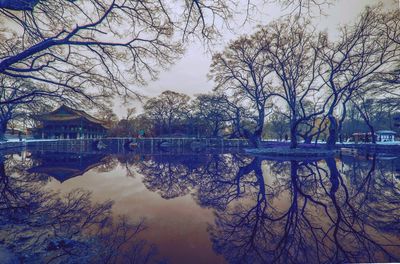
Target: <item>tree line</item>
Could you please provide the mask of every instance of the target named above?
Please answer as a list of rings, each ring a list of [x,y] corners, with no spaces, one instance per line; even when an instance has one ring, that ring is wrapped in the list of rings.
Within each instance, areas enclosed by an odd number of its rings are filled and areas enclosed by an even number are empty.
[[[228,137],[235,138],[243,136],[240,129],[245,126],[246,121],[241,114],[245,110],[235,106],[226,96],[211,93],[207,94],[199,94],[192,98],[185,94],[168,90],[163,92],[158,96],[150,98],[144,103],[142,113],[136,115],[136,108],[129,108],[126,116],[119,121],[115,114],[107,117],[110,125],[109,136],[146,136],[150,137],[166,136],[185,137],[189,136],[196,137]]]
[[[131,88],[143,85],[157,77],[159,72],[173,63],[182,56],[190,40],[197,39],[206,43],[213,42],[221,33],[221,25],[228,25],[245,9],[245,23],[256,2],[248,1],[244,6],[238,1],[209,0],[199,1],[195,0],[174,2],[162,0],[140,2],[132,0],[86,0],[80,1],[58,0],[53,1],[39,0],[0,0],[0,139],[3,139],[6,128],[14,123],[17,117],[29,116],[31,112],[51,109],[51,105],[63,103],[73,106],[80,106],[90,110],[94,106],[104,108],[115,94],[129,98],[141,96],[141,91]],[[310,10],[315,6],[325,5],[329,0],[298,0],[292,1],[280,0],[279,3],[300,14],[304,10]]]
[[[371,134],[371,138],[375,138],[375,130],[371,120],[373,112],[371,105],[371,101],[392,100],[398,108],[399,91],[400,42],[400,10],[385,11],[382,6],[366,7],[353,24],[342,26],[336,39],[329,38],[328,33],[317,31],[307,19],[282,18],[260,28],[256,33],[240,37],[232,42],[221,52],[214,55],[211,67],[210,76],[216,83],[215,91],[224,94],[236,102],[236,106],[242,106],[251,112],[255,125],[250,137],[255,146],[259,145],[267,118],[267,113],[271,111],[276,115],[280,114],[284,116],[287,124],[291,148],[297,148],[299,136],[306,139],[321,138],[321,133],[326,133],[326,144],[328,148],[334,147],[343,131],[343,126],[349,117],[348,108],[352,107],[367,126]],[[277,122],[277,116],[272,122]]]
[[[330,39],[327,32],[318,32],[307,19],[282,18],[260,28],[254,34],[242,36],[228,44],[222,52],[214,54],[209,76],[216,84],[213,93],[198,95],[191,102],[187,95],[166,91],[159,96],[148,100],[144,106],[144,114],[139,116],[150,126],[151,135],[163,135],[177,133],[188,135],[242,137],[248,138],[256,147],[260,144],[262,138],[266,136],[282,139],[287,137],[290,141],[290,148],[297,148],[299,140],[309,143],[319,140],[325,141],[328,148],[334,147],[336,142],[346,140],[353,132],[370,132],[374,143],[376,129],[396,129],[394,119],[399,113],[400,92],[398,79],[400,60],[400,10],[387,11],[380,6],[366,7],[352,25],[341,26],[337,39]]]
[[[168,134],[181,133],[211,136],[221,135],[221,129],[233,137],[246,137],[257,147],[262,137],[269,131],[265,128],[280,120],[288,125],[281,126],[281,136],[290,138],[291,148],[297,148],[299,139],[309,140],[326,139],[327,147],[332,148],[343,136],[351,116],[348,112],[354,112],[374,137],[376,124],[371,113],[371,99],[384,99],[395,100],[399,97],[400,33],[399,9],[386,11],[381,6],[367,7],[353,24],[340,27],[339,36],[334,39],[314,28],[303,11],[319,7],[330,1],[278,1],[298,11],[297,15],[278,19],[265,26],[260,26],[255,33],[241,36],[228,44],[223,51],[214,54],[209,75],[215,84],[214,93],[196,97],[197,103],[190,103],[190,111],[185,110],[188,99],[184,96],[177,98],[175,113],[163,112],[169,98],[151,98],[145,105],[145,115],[140,115],[140,127],[150,126],[148,120],[160,123],[151,127],[151,134]],[[220,32],[216,20],[228,26],[239,3],[220,1],[185,1],[180,8],[175,8],[167,1],[117,1],[87,0],[84,4],[74,1],[59,0],[50,2],[41,0],[21,1],[2,0],[0,4],[0,76],[1,82],[0,105],[0,138],[4,134],[5,128],[15,117],[61,103],[88,108],[109,104],[114,95],[142,97],[141,93],[131,88],[156,78],[159,72],[181,57],[189,39],[196,38],[207,42],[216,39]],[[249,15],[254,1],[248,1],[246,11]],[[192,110],[192,104],[196,105],[196,111]]]

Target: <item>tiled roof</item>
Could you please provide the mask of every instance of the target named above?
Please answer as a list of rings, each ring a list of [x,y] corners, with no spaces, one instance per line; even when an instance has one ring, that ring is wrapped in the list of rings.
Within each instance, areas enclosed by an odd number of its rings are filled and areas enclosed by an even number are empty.
[[[378,134],[396,134],[396,132],[391,130],[380,130],[375,132]]]
[[[51,112],[42,114],[37,116],[38,120],[53,121],[68,121],[83,118],[89,121],[90,122],[98,124],[104,127],[105,128],[107,128],[104,123],[100,120],[92,116],[81,110],[74,109],[65,105],[63,105]],[[69,114],[63,114],[59,113],[63,110]]]

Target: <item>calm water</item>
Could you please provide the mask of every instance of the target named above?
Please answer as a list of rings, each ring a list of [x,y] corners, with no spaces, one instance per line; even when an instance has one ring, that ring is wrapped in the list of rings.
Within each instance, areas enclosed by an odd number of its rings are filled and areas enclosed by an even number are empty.
[[[300,263],[391,262],[400,261],[400,158],[380,155],[319,160],[280,161],[237,154],[199,154],[119,155],[37,152],[23,152],[4,156],[0,161],[0,263],[248,263]]]

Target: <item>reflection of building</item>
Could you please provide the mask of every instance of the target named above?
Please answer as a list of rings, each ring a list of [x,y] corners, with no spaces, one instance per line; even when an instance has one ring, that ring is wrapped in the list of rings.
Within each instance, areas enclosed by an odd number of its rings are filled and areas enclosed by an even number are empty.
[[[394,142],[395,140],[395,138],[396,132],[389,130],[381,130],[376,132],[377,137],[377,141],[380,142]]]
[[[39,161],[40,165],[33,167],[28,170],[29,173],[34,173],[45,174],[50,176],[56,179],[61,182],[63,182],[69,179],[83,174],[91,169],[103,164],[104,154],[94,154],[72,153],[63,153],[45,152],[43,153],[39,153],[32,155],[32,159]]]
[[[36,116],[36,119],[42,123],[41,127],[37,131],[37,136],[43,138],[49,139],[50,138],[72,139],[83,138],[100,138],[106,136],[107,129],[101,120],[99,120],[80,110],[73,109],[64,105],[51,112]]]

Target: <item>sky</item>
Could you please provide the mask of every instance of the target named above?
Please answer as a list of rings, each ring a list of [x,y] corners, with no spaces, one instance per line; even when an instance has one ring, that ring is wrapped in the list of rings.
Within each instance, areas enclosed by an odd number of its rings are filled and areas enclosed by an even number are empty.
[[[255,33],[257,25],[264,25],[284,15],[288,15],[289,10],[281,10],[280,6],[276,4],[270,4],[261,6],[258,12],[253,13],[252,20],[243,25],[243,21],[240,17],[234,18],[230,26],[234,28],[234,32],[226,28],[221,29],[222,36],[211,49],[207,48],[200,42],[189,43],[186,51],[182,58],[177,61],[166,70],[161,72],[157,80],[149,82],[146,86],[132,87],[142,94],[150,97],[159,95],[162,91],[171,90],[187,94],[191,96],[201,93],[207,93],[212,91],[214,85],[212,80],[209,80],[207,76],[211,62],[212,53],[220,51],[232,40],[236,39],[239,35]],[[320,30],[326,30],[332,39],[337,36],[340,25],[345,25],[353,22],[366,6],[383,3],[385,8],[391,9],[396,8],[400,8],[400,0],[335,0],[332,5],[324,8],[325,15],[314,14],[312,21],[315,26]],[[139,114],[141,111],[141,103],[136,100],[130,100],[125,104],[121,98],[115,98],[113,110],[121,119],[126,115],[126,108],[137,107]]]

